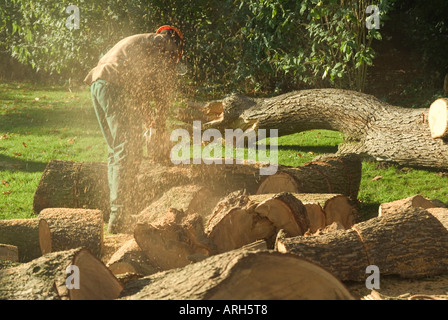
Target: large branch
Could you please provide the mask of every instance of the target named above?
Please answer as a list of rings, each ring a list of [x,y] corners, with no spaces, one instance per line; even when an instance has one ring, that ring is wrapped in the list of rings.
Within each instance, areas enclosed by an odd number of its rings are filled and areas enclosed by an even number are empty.
[[[313,89],[294,92],[266,99],[254,99],[237,95],[230,96],[222,101],[222,112],[217,119],[204,124],[203,128],[216,128],[220,130],[240,128],[246,130],[250,128],[259,129],[278,129],[279,136],[315,129],[325,129],[338,131],[344,134],[345,142],[339,146],[338,154],[355,153],[371,159],[393,162],[404,166],[415,167],[431,167],[441,169],[448,169],[448,145],[443,139],[432,139],[430,129],[428,125],[428,109],[411,109],[392,106],[370,95],[353,91],[334,89]]]

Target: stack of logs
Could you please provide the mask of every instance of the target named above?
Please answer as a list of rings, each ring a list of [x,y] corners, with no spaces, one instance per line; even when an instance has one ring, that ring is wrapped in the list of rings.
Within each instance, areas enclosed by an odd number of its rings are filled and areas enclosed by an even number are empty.
[[[129,226],[130,238],[112,256],[106,256],[104,250],[104,228],[109,216],[107,172],[106,164],[59,161],[51,161],[45,170],[35,194],[34,203],[35,219],[0,220],[0,299],[73,299],[130,299],[355,299],[343,282],[350,281],[366,281],[366,267],[373,265],[378,267],[382,275],[395,275],[411,279],[448,273],[448,207],[440,201],[426,199],[419,195],[380,205],[378,217],[360,222],[356,206],[361,177],[361,160],[357,155],[340,153],[336,156],[326,156],[299,167],[279,166],[276,175],[260,176],[260,168],[265,164],[223,165],[190,165],[166,166],[143,163],[135,186],[136,204],[133,219]],[[423,121],[402,121],[406,124],[415,123],[417,132],[428,123],[431,136],[443,150],[448,134],[448,100],[440,99],[432,104],[428,113],[423,113]],[[251,113],[271,105],[265,101],[246,100],[250,102],[236,119],[223,117],[236,114],[227,112],[222,103],[217,103],[219,111],[208,120],[213,124],[220,125],[214,118],[218,115],[228,124],[254,124]],[[360,130],[354,130],[347,124],[358,123],[350,118],[339,126],[333,121],[335,105],[329,115],[329,122],[323,126],[346,133],[350,139],[352,133],[360,134]],[[353,150],[380,158],[389,159],[374,148],[360,148],[358,144],[376,141],[358,138],[359,142]],[[296,95],[286,95],[272,101],[293,100],[309,109],[311,104],[301,102],[311,91]],[[398,159],[403,165],[412,165],[416,157],[412,153],[410,158]],[[369,117],[370,124],[361,128],[375,128],[377,117]],[[325,94],[343,98],[344,93],[326,90]],[[355,100],[369,101],[359,94],[347,93]],[[282,134],[298,128],[286,124]],[[307,117],[303,130],[309,130]],[[76,270],[81,281],[77,287]],[[341,107],[347,106],[346,100],[342,99]],[[248,121],[236,121],[248,116]],[[416,110],[415,119],[420,116]]]
[[[258,175],[261,164],[229,165],[200,165],[167,167],[143,164],[136,188],[142,203],[129,228],[130,238],[113,255],[106,257],[104,253],[104,223],[109,215],[103,201],[107,196],[106,165],[98,163],[78,163],[53,161],[48,164],[35,195],[36,218],[0,221],[0,295],[0,299],[262,299],[354,299],[343,281],[366,281],[366,266],[377,265],[383,275],[391,274],[412,278],[448,272],[448,211],[442,203],[417,196],[381,205],[378,217],[360,223],[356,207],[357,195],[361,179],[361,161],[357,156],[349,155],[344,157],[324,157],[299,167],[279,166],[277,174],[267,177]],[[82,275],[79,289],[67,285],[69,266],[76,266]]]

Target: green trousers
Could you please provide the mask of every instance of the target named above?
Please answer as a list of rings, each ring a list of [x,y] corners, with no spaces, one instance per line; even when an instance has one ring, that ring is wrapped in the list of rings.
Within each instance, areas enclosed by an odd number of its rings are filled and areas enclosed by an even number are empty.
[[[127,227],[127,223],[131,215],[136,214],[136,198],[137,190],[135,190],[137,185],[136,179],[142,155],[143,142],[142,123],[140,117],[129,112],[130,108],[125,107],[127,102],[126,95],[122,89],[104,80],[98,80],[91,84],[91,93],[93,104],[100,127],[108,148],[108,178],[110,193],[110,213],[108,231],[112,233],[124,232]]]

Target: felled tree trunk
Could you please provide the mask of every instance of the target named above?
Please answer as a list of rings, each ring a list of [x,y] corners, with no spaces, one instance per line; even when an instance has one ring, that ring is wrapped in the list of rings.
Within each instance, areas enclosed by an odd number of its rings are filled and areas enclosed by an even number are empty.
[[[315,129],[325,129],[339,131],[345,135],[345,143],[339,145],[338,154],[352,153],[361,155],[366,158],[397,163],[404,166],[415,167],[428,167],[442,169],[448,169],[448,145],[441,139],[432,139],[430,129],[428,125],[428,109],[406,109],[392,106],[370,95],[352,91],[336,89],[313,89],[293,92],[275,97],[263,99],[254,99],[237,95],[233,95],[223,100],[223,112],[219,118],[204,125],[203,129],[214,128],[221,130],[233,128],[240,128],[244,130],[251,128],[270,129],[278,129],[279,135],[285,135]]]
[[[80,247],[84,247],[90,250],[96,257],[101,257],[103,245],[103,214],[101,210],[85,209],[53,208],[48,208],[41,211],[39,215],[39,243],[43,255],[51,252],[68,250]]]
[[[73,208],[96,209],[101,210],[104,215],[104,220],[108,221],[110,211],[109,198],[109,191],[107,171],[107,166],[105,163],[89,162],[76,162],[70,161],[52,160],[47,164],[34,195],[33,208],[35,214],[39,214],[42,209],[49,208]]]
[[[165,299],[182,300],[295,300],[305,299],[314,300],[350,300],[355,299],[341,282],[327,271],[316,265],[293,255],[264,251],[237,250],[210,257],[200,262],[181,268],[158,273],[144,278],[127,282],[121,296],[122,300],[161,300]]]
[[[373,218],[355,225],[351,229],[332,232],[318,236],[308,237],[290,237],[278,236],[276,244],[276,249],[281,252],[293,253],[315,262],[328,270],[341,280],[350,280],[361,281],[366,279],[366,266],[375,265],[379,268],[381,275],[397,275],[408,278],[415,278],[440,274],[448,272],[448,209],[440,208],[427,209],[413,208],[399,213],[392,213],[381,217]]]
[[[89,250],[80,248],[52,253],[43,256],[30,262],[15,267],[11,267],[0,271],[0,300],[105,300],[116,299],[122,290],[122,286],[114,276],[101,261],[91,254]],[[71,270],[67,273],[67,268],[73,266],[79,268],[79,286],[77,289],[77,282],[75,278],[69,279],[70,275],[76,276],[76,271]]]
[[[33,219],[22,219],[0,220],[0,243],[12,245],[18,247],[19,255],[19,262],[27,262],[39,257],[42,255],[39,243],[39,218]]]
[[[282,192],[301,193],[339,193],[347,196],[353,200],[357,199],[359,189],[361,180],[362,165],[359,157],[352,154],[339,157],[324,156],[298,167],[280,167],[276,174],[265,177],[259,186],[256,192],[257,194]]]

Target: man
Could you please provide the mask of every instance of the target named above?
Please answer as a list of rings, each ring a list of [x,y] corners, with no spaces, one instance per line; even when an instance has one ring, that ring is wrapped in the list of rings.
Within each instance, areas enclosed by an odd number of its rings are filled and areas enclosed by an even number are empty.
[[[136,214],[136,178],[143,151],[143,125],[148,129],[152,130],[151,140],[148,145],[154,150],[148,150],[148,154],[154,161],[167,161],[169,156],[169,138],[166,128],[166,116],[168,109],[169,96],[174,86],[176,73],[176,66],[182,56],[184,44],[182,34],[177,28],[170,26],[162,26],[154,33],[139,34],[125,38],[120,41],[101,58],[97,66],[91,70],[84,81],[91,86],[91,94],[94,107],[100,126],[108,148],[108,178],[110,190],[110,199],[111,209],[108,228],[109,232],[114,233],[125,232],[131,215]]]

